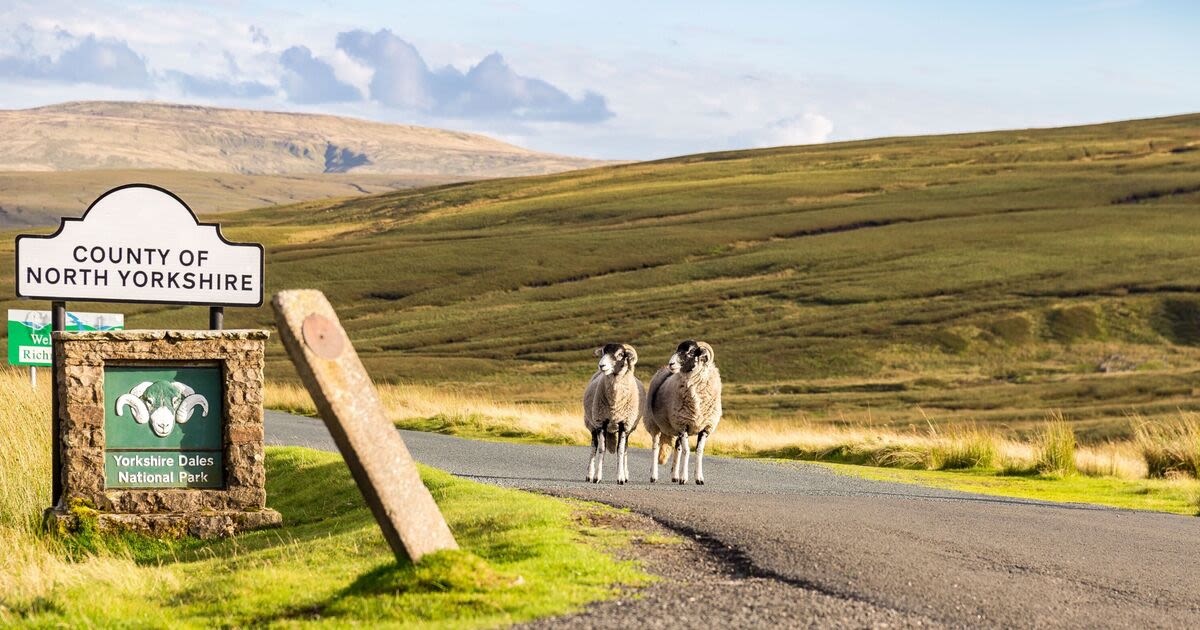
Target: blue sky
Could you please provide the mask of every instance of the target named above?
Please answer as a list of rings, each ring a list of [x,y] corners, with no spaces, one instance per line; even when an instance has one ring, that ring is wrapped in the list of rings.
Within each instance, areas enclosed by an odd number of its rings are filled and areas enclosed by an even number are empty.
[[[1200,111],[1200,3],[1103,0],[1036,2],[588,2],[505,0],[445,3],[224,0],[205,4],[172,2],[80,2],[14,0],[0,6],[0,108],[18,108],[80,99],[147,99],[279,110],[320,112],[481,132],[536,149],[596,157],[640,159],[730,148],[833,141],[880,136],[1072,124]]]

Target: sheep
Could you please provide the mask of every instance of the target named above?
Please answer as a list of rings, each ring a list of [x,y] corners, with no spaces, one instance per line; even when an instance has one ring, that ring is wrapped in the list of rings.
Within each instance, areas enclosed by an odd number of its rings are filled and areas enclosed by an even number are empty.
[[[654,403],[664,381],[673,374],[679,372],[679,362],[672,361],[658,370],[652,379],[648,388],[646,403],[646,408],[643,413],[645,427],[651,438],[651,468],[650,483],[656,483],[659,475],[659,466],[666,463],[673,451],[670,440],[674,434],[664,415],[655,414]]]
[[[648,429],[659,434],[676,436],[675,449],[672,459],[672,481],[685,484],[688,478],[688,467],[690,455],[688,440],[689,435],[697,435],[696,482],[699,486],[705,483],[703,471],[703,454],[708,437],[716,430],[722,415],[721,393],[722,389],[719,371],[715,363],[715,353],[710,344],[701,341],[687,340],[679,344],[667,365],[659,371],[651,381],[648,407],[645,413]],[[652,465],[652,479],[657,477],[657,466],[664,458],[661,451]]]
[[[634,372],[638,357],[634,348],[627,344],[610,343],[595,350],[594,355],[599,358],[598,369],[591,379],[585,391],[583,400],[585,425],[592,436],[592,451],[586,481],[598,484],[602,478],[604,450],[618,455],[617,484],[624,485],[628,480],[628,437],[641,421],[645,403],[645,388]]]

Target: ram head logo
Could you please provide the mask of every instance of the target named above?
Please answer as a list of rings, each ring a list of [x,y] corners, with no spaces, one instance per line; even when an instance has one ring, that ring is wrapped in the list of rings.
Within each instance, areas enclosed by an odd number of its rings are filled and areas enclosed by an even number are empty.
[[[193,389],[179,382],[161,380],[142,382],[127,393],[119,397],[116,402],[116,414],[123,417],[125,409],[129,407],[135,421],[140,424],[149,423],[154,434],[161,438],[168,437],[176,423],[186,423],[191,417],[195,407],[200,406],[202,410],[202,417],[206,417],[209,410],[208,402],[204,396],[195,393]]]

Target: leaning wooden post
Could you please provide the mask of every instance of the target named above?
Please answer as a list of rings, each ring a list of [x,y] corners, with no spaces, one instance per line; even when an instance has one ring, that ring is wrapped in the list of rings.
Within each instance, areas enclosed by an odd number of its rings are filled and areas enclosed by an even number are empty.
[[[415,561],[427,553],[459,548],[439,509],[420,478],[415,465],[401,437],[389,420],[375,388],[332,307],[320,291],[297,290],[276,293],[273,303],[281,338],[298,371],[393,551],[399,559],[405,555]]]

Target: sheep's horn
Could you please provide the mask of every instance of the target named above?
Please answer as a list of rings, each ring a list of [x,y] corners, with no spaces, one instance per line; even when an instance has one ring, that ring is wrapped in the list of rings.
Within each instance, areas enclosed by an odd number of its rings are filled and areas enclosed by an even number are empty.
[[[209,406],[206,399],[203,395],[195,394],[190,394],[180,404],[176,412],[176,421],[180,423],[185,423],[191,418],[194,407],[198,406],[202,407],[202,417],[206,417],[209,410]]]
[[[195,392],[192,388],[182,383],[178,382],[172,382],[171,384],[173,388],[177,391],[180,396],[185,398],[194,394]]]
[[[146,381],[139,384],[130,390],[129,394],[140,398],[140,397],[144,395],[147,389],[154,383],[150,381]]]
[[[149,410],[145,402],[138,396],[131,393],[122,395],[116,400],[116,414],[122,417],[126,405],[131,409],[133,417],[137,423],[144,424],[148,422],[150,414]]]

